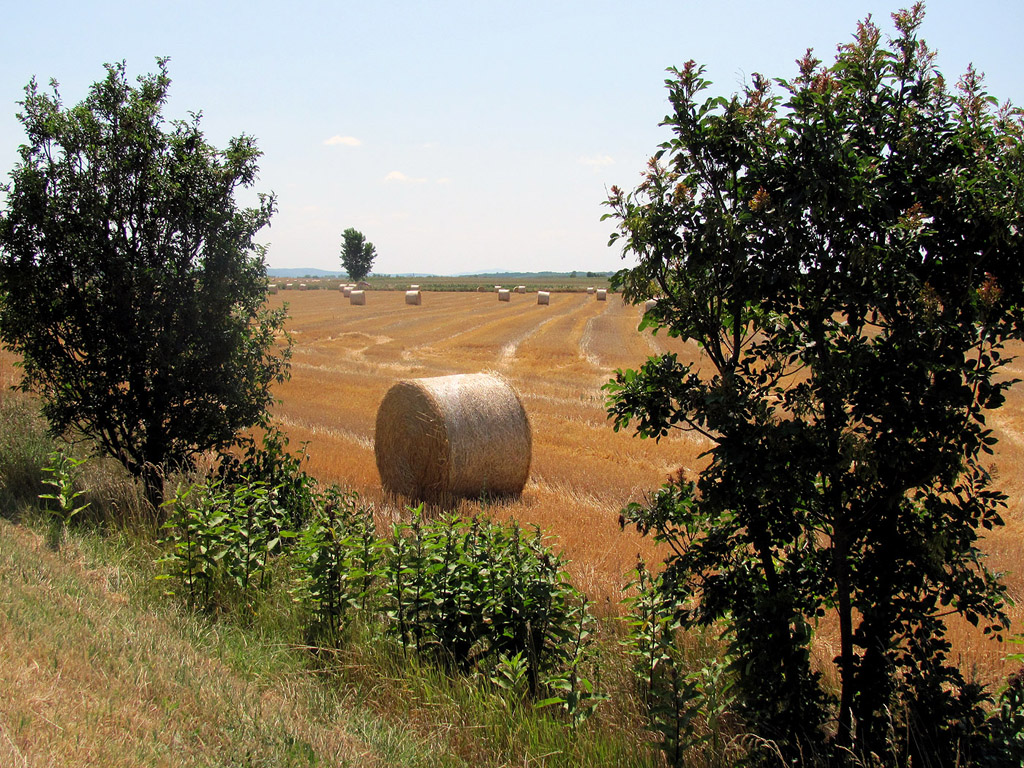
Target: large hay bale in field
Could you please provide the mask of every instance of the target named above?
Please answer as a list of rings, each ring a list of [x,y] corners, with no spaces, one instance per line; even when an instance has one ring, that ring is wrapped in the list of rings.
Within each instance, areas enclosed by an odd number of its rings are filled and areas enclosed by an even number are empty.
[[[550,305],[550,292],[544,291],[538,291],[537,297],[537,301],[538,305]]]
[[[499,289],[498,292],[498,301],[510,302],[510,291],[507,289]]]
[[[588,287],[587,289],[587,293],[591,295],[595,293],[595,288],[593,287]]]
[[[485,495],[520,495],[528,477],[532,450],[531,426],[517,393],[503,378],[492,374],[476,373],[399,381],[387,392],[378,409],[375,436],[375,457],[384,490],[418,500],[441,502],[460,497],[475,498]]]
[[[410,290],[405,292],[405,303],[409,305],[421,305],[421,294],[419,290]]]
[[[365,305],[366,303],[365,292],[361,290],[352,290],[349,295],[351,305]]]
[[[596,301],[606,301],[607,295],[607,291],[604,289],[597,289],[596,294]]]

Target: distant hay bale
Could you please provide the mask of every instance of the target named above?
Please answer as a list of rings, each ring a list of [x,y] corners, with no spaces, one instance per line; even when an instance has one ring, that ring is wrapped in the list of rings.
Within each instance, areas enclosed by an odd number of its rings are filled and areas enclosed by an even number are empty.
[[[384,490],[414,499],[439,502],[460,497],[476,498],[486,494],[502,496],[520,494],[528,478],[532,449],[531,426],[517,393],[504,379],[492,374],[478,373],[399,381],[387,392],[378,409],[375,434],[375,457]]]
[[[597,289],[596,294],[596,301],[606,301],[607,293],[606,289]]]
[[[352,290],[349,295],[351,305],[365,305],[366,303],[365,292],[361,290]]]
[[[363,290],[370,289],[371,285],[365,281],[359,281],[354,287],[359,290]]]
[[[410,290],[405,292],[405,303],[409,305],[421,305],[422,302],[420,290]]]
[[[481,285],[482,286],[478,286],[477,291],[478,292],[488,292],[488,291],[485,287]]]
[[[538,305],[550,305],[550,292],[544,291],[538,291],[537,297],[537,301]]]
[[[524,285],[517,285],[514,290],[516,293],[523,294],[526,292],[526,286]]]
[[[298,290],[303,291],[307,290],[308,286],[304,283],[300,283],[298,287]]]
[[[588,287],[587,289],[587,293],[590,294],[594,294],[595,292],[595,288],[593,287]]]
[[[275,284],[269,284],[268,287],[268,293],[272,295],[278,293],[278,286]]]
[[[495,291],[500,291],[502,288],[502,286],[500,285],[495,285],[494,288]]]
[[[293,283],[289,283],[285,284],[284,288],[289,290],[292,289],[293,289],[294,285]]]
[[[510,302],[510,291],[507,289],[499,289],[498,292],[498,301]]]
[[[420,290],[420,286],[417,284],[413,284],[412,286],[411,284],[409,290],[413,290],[418,291]]]
[[[351,297],[350,296],[353,290],[351,286],[347,285],[346,285],[342,287],[343,296],[347,297]]]
[[[653,309],[658,303],[658,299],[652,299],[648,299],[645,303],[644,308],[645,313]]]

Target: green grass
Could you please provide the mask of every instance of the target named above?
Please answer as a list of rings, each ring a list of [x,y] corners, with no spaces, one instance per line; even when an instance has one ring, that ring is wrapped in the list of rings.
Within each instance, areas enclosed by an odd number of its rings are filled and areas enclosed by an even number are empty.
[[[139,489],[114,463],[89,460],[78,480],[92,506],[72,522],[59,549],[46,543],[47,517],[32,500],[53,442],[48,438],[29,398],[5,398],[0,414],[1,477],[5,516],[0,518],[0,692],[0,765],[347,766],[656,766],[661,760],[629,694],[628,675],[613,632],[607,632],[603,683],[618,691],[591,719],[574,729],[557,710],[536,710],[529,701],[511,696],[481,677],[444,673],[354,625],[336,651],[313,653],[304,643],[308,616],[289,592],[293,575],[285,557],[275,563],[271,588],[252,604],[231,606],[214,615],[190,612],[156,580],[159,550],[155,514],[142,503]]]

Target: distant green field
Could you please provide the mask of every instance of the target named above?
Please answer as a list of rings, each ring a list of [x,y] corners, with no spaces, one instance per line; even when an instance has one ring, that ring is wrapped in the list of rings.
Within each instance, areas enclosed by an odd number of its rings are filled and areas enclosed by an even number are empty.
[[[476,291],[481,288],[493,291],[498,283],[504,288],[514,288],[518,285],[524,285],[527,291],[583,292],[589,287],[608,289],[610,278],[605,275],[594,277],[572,277],[568,275],[530,276],[483,275],[479,276],[396,277],[372,276],[367,280],[371,290],[406,290],[415,283],[424,291]],[[270,283],[284,290],[297,290],[304,284],[307,290],[320,289],[336,290],[349,281],[338,278],[270,278]]]

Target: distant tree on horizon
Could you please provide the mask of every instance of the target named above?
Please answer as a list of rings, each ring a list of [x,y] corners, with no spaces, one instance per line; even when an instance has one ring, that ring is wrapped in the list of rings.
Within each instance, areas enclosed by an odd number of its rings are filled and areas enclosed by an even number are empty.
[[[374,245],[366,240],[363,234],[353,228],[347,228],[343,233],[343,238],[341,256],[341,262],[350,279],[358,282],[364,279],[369,274],[377,254]]]

